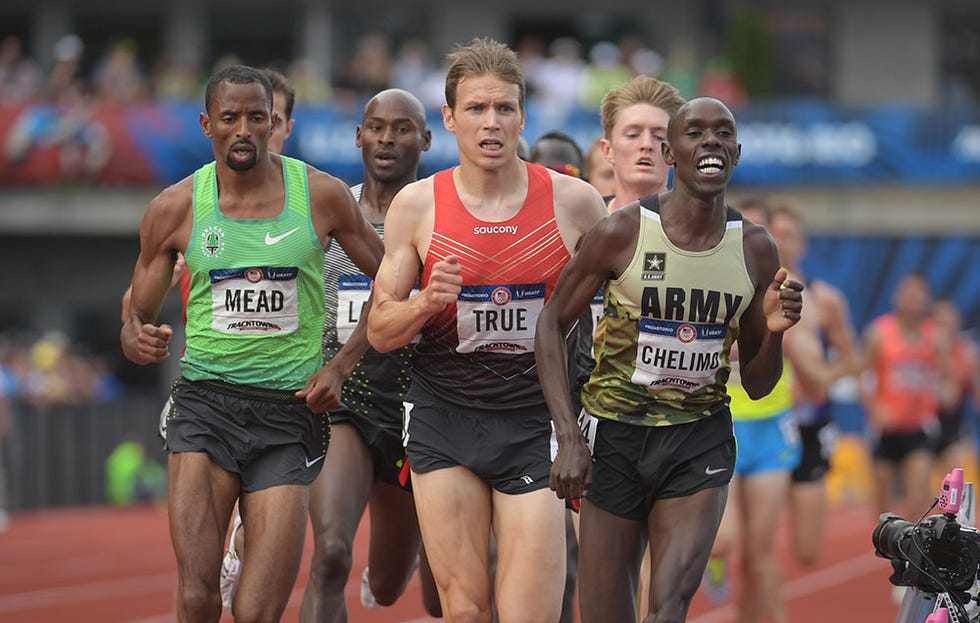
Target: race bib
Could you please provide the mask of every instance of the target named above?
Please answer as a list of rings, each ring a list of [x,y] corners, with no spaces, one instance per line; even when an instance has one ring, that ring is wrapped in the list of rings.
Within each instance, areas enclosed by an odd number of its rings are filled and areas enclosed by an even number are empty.
[[[594,448],[596,436],[596,431],[599,420],[597,417],[590,414],[583,408],[580,412],[577,420],[591,454],[594,453]]]
[[[298,328],[297,285],[298,267],[249,267],[247,268],[213,269],[209,272],[212,295],[212,329],[219,333],[235,335],[252,334],[287,334],[295,332]]]
[[[631,380],[635,384],[655,389],[674,389],[690,393],[715,382],[716,374],[720,367],[727,329],[724,325],[706,324],[642,318],[640,322],[635,367]]]
[[[594,296],[590,304],[590,309],[593,316],[593,339],[591,347],[591,353],[593,358],[595,358],[594,345],[594,338],[600,322],[604,314],[604,295],[603,288],[601,288]]]
[[[372,279],[362,274],[344,274],[338,276],[336,326],[338,343],[345,344],[350,338],[359,321],[363,308],[367,304],[373,285]],[[419,291],[414,287],[409,296],[414,296]],[[419,334],[412,339],[412,343],[418,342]]]
[[[590,304],[590,309],[593,315],[593,334],[604,314],[604,308],[601,290],[600,293],[595,296]]]
[[[457,301],[457,333],[460,340],[456,350],[460,353],[471,353],[482,352],[512,354],[534,353],[534,327],[545,301],[545,285],[541,283],[528,284],[463,286]]]
[[[578,425],[585,439],[589,449],[590,455],[594,454],[594,449],[596,434],[596,429],[599,421],[598,418],[588,413],[585,409],[582,408],[577,418]],[[558,450],[557,433],[553,421],[550,448],[550,459],[553,463],[557,456]]]
[[[336,326],[338,341],[342,344],[348,341],[359,320],[363,307],[368,301],[371,291],[371,279],[364,274],[343,274],[338,276]]]

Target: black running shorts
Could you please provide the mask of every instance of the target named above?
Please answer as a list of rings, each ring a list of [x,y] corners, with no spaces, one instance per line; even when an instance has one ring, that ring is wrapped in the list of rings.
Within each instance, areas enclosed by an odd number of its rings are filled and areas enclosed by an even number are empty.
[[[167,421],[166,449],[171,453],[188,452],[206,452],[213,462],[226,470],[239,474],[243,490],[250,492],[281,485],[309,485],[319,474],[329,442],[329,421],[326,414],[313,414],[302,399],[296,397],[293,392],[234,385],[217,381],[190,381],[182,377],[174,382],[171,393],[172,405]]]
[[[938,430],[933,429],[904,432],[888,432],[881,434],[874,445],[873,454],[874,459],[897,464],[902,462],[912,453],[923,449],[933,454],[938,436]]]
[[[482,410],[459,406],[435,398],[416,384],[406,398],[405,416],[406,446],[412,472],[423,473],[455,466],[464,466],[498,491],[508,494],[528,493],[548,486],[551,464],[552,429],[550,415],[544,405],[512,410]]]
[[[648,427],[633,425],[606,418],[597,418],[593,451],[593,478],[587,498],[590,502],[612,514],[637,521],[646,521],[655,500],[689,496],[701,490],[726,485],[732,477],[736,458],[736,447],[730,412],[728,410],[692,423],[668,426]]]
[[[828,421],[820,424],[806,425],[799,425],[799,431],[802,448],[802,455],[798,466],[793,470],[791,478],[793,483],[801,483],[818,482],[824,479],[830,467],[830,461],[838,431],[836,424]]]
[[[399,477],[404,465],[406,456],[402,438],[402,430],[381,424],[377,418],[355,413],[342,406],[329,414],[331,425],[346,424],[353,426],[360,436],[371,454],[375,480],[384,482],[400,488],[411,490],[410,480],[407,480],[404,486],[400,483]]]

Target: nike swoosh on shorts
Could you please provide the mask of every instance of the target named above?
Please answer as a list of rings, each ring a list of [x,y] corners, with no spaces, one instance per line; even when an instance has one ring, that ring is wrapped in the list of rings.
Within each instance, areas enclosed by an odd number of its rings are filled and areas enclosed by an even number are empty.
[[[325,457],[325,453],[320,455],[314,459],[311,460],[308,458],[305,459],[306,467],[308,468],[324,458]]]

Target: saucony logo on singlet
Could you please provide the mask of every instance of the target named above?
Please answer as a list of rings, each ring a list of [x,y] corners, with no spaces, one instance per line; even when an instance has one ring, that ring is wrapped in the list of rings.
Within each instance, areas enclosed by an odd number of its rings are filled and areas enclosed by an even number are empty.
[[[478,226],[473,228],[474,235],[491,234],[509,234],[516,235],[518,231],[518,226],[514,225],[502,225],[498,226]]]
[[[266,245],[273,245],[279,242],[298,230],[300,228],[298,227],[291,230],[276,236],[271,236],[269,232],[266,233],[265,240]]]

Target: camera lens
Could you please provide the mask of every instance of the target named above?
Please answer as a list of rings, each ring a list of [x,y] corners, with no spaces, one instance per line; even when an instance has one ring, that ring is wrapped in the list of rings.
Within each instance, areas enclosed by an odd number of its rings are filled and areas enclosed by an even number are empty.
[[[884,557],[899,560],[907,560],[900,545],[901,541],[910,535],[915,528],[915,524],[905,520],[896,515],[889,513],[883,513],[879,520],[879,524],[872,533],[872,541],[877,555]]]

